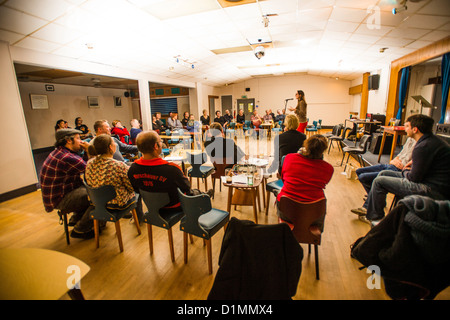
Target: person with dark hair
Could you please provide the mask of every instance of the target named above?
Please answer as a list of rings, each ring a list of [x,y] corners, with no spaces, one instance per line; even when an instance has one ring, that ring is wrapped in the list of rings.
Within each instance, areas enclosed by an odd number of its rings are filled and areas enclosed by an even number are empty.
[[[201,118],[200,116],[200,121],[201,121],[203,126],[209,126],[210,124],[210,116],[207,114],[207,110],[205,109],[203,109],[202,114]]]
[[[135,194],[127,175],[128,169],[129,168],[124,162],[113,159],[113,156],[116,150],[116,145],[113,138],[107,134],[101,134],[95,138],[93,142],[89,147],[89,154],[93,156],[87,163],[85,173],[85,178],[88,185],[92,187],[97,188],[106,185],[113,185],[116,191],[116,197],[108,202],[107,205],[108,209],[113,210],[123,210],[127,208],[131,205],[136,202]]]
[[[75,120],[75,129],[78,130],[82,131],[82,134],[80,134],[81,139],[85,139],[92,136],[88,127],[86,126],[88,125],[83,124],[83,121],[81,117],[77,117]]]
[[[289,108],[290,111],[294,111],[297,116],[299,120],[299,126],[297,130],[300,132],[304,133],[308,123],[307,116],[307,105],[304,92],[302,90],[298,90],[295,94],[295,98],[297,99],[297,104],[296,108]]]
[[[55,132],[55,148],[44,161],[39,177],[43,202],[46,211],[51,212],[56,209],[69,213],[74,212],[68,224],[75,227],[71,233],[71,237],[88,239],[94,237],[93,223],[89,216],[90,206],[86,188],[84,187],[80,178],[80,174],[85,173],[86,163],[78,153],[81,149],[87,151],[89,144],[80,139],[81,131],[73,129],[61,129]]]
[[[222,127],[222,128],[226,125],[226,121],[224,117],[222,116],[220,111],[218,110],[215,112],[216,116],[214,119],[214,122],[219,123]]]
[[[56,122],[55,127],[55,132],[61,129],[66,129],[67,127],[67,121],[63,120],[64,119],[60,119]]]
[[[415,146],[412,153],[412,159],[400,172],[388,170],[381,171],[372,183],[372,187],[368,195],[367,202],[368,205],[366,217],[362,216],[362,220],[373,225],[378,223],[385,215],[384,209],[386,205],[386,197],[387,193],[392,193],[401,198],[410,195],[418,195],[427,196],[436,200],[443,200],[450,199],[450,146],[432,133],[434,120],[430,117],[420,114],[409,116],[405,123],[405,130],[408,137],[412,137],[416,142]]]

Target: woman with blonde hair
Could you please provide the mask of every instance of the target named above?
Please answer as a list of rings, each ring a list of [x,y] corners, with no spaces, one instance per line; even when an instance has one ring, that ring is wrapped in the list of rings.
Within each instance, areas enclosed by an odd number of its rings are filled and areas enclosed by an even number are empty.
[[[134,190],[129,180],[127,175],[129,167],[123,162],[113,159],[113,156],[116,150],[116,144],[111,136],[106,134],[102,134],[95,137],[91,143],[88,150],[89,154],[93,157],[87,163],[85,173],[85,178],[88,185],[95,188],[105,185],[113,185],[116,191],[116,198],[109,201],[107,205],[109,210],[124,210],[136,201]]]

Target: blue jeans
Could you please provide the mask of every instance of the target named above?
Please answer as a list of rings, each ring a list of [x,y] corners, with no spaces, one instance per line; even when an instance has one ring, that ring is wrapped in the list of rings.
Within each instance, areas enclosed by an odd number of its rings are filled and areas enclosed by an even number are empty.
[[[375,165],[366,167],[358,168],[356,172],[358,179],[364,188],[367,194],[369,194],[373,181],[378,175],[381,171],[385,170],[400,171],[396,166],[389,164],[377,164],[379,165]],[[366,200],[363,205],[363,207],[367,209],[368,205]]]
[[[380,220],[385,216],[384,209],[386,205],[386,197],[387,193],[392,193],[402,198],[409,195],[421,195],[433,197],[437,195],[432,191],[430,187],[424,184],[412,182],[402,176],[402,172],[388,170],[384,170],[378,174],[378,175],[374,180],[368,196],[367,203],[368,204],[366,216],[368,220]]]

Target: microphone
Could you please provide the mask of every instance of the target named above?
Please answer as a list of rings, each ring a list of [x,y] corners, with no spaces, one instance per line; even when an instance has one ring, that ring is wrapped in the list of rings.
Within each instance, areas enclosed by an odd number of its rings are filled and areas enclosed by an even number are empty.
[[[294,100],[294,98],[287,98],[289,99],[285,99],[285,101]]]

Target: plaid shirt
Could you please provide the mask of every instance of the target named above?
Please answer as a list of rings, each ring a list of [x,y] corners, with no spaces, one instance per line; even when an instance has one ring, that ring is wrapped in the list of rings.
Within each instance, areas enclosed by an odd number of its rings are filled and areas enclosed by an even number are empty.
[[[59,147],[50,153],[44,163],[40,173],[40,182],[44,207],[47,212],[51,212],[60,202],[66,194],[82,185],[80,174],[85,171],[86,163],[80,156],[64,147]]]

